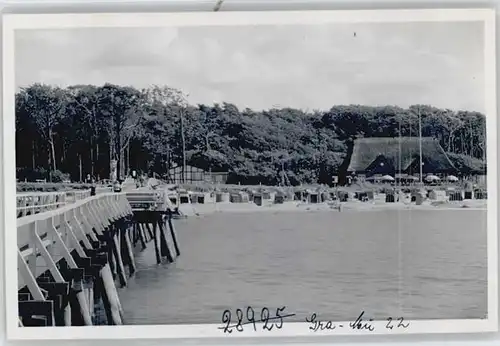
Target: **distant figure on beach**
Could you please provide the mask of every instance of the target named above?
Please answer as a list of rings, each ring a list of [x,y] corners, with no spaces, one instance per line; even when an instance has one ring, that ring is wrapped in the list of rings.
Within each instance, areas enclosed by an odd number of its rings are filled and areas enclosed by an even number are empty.
[[[121,182],[122,181],[118,180],[113,184],[113,191],[116,192],[121,192],[122,190]]]

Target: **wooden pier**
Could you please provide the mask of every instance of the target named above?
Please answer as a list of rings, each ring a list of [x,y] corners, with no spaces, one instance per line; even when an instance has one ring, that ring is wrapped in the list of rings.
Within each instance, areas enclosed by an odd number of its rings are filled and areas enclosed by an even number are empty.
[[[18,245],[18,308],[19,324],[24,327],[38,326],[120,325],[125,323],[117,289],[126,286],[129,278],[137,271],[134,254],[146,248],[151,241],[154,245],[156,263],[173,262],[180,254],[179,246],[172,217],[174,211],[166,190],[149,190],[145,189],[119,193],[106,192],[93,195],[86,191],[79,191],[48,193],[26,193],[18,195],[17,241]]]
[[[16,200],[17,218],[59,208],[67,204],[72,203],[90,197],[93,192],[89,189],[84,190],[75,190],[55,192],[25,192],[17,193]],[[112,188],[99,187],[95,189],[95,194],[99,194],[112,192]]]

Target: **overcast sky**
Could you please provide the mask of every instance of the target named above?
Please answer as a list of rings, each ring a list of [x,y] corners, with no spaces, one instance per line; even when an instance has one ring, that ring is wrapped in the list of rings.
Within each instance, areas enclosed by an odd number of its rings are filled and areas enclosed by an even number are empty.
[[[90,84],[101,85],[107,82],[141,88],[154,84],[169,85],[189,94],[189,103],[231,102],[242,108],[295,107],[305,109],[327,109],[336,104],[397,105],[405,107],[411,104],[422,103],[448,108],[484,111],[484,69],[483,28],[481,23],[464,23],[356,24],[342,24],[307,26],[213,27],[155,28],[136,29],[118,28],[43,30],[25,30],[16,32],[16,86],[21,87],[37,82],[65,86],[73,84]]]

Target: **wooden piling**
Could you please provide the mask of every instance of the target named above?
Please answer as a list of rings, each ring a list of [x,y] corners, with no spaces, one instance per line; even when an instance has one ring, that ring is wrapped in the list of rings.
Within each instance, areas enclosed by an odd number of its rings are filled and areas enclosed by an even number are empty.
[[[139,241],[139,239],[136,225],[134,222],[131,226],[131,242],[133,247],[135,247]]]
[[[142,246],[142,250],[146,249],[147,247],[146,243],[147,243],[148,239],[147,241],[146,236],[143,228],[141,224],[140,223],[136,223],[136,225],[138,233],[139,238]]]
[[[127,263],[129,267],[129,273],[131,277],[135,272],[136,268],[135,262],[132,245],[130,238],[130,234],[129,232],[131,229],[126,225],[125,224],[121,231],[123,232],[122,241],[122,248],[123,248],[126,255],[127,261]]]
[[[121,306],[117,292],[111,272],[108,263],[101,270],[101,275],[100,275],[102,286],[103,296],[103,300],[105,304],[106,311],[109,316],[108,320],[108,324],[117,325],[122,325],[123,323],[122,315],[123,315]]]
[[[70,292],[69,299],[69,303],[71,307],[70,311],[71,315],[71,326],[88,326],[92,325],[92,322],[89,310],[87,301],[86,301],[84,292],[81,290],[75,290],[73,287]]]
[[[93,318],[95,313],[94,310],[95,305],[94,296],[94,288],[89,286],[88,291],[87,301],[88,300],[89,311],[91,319]],[[92,281],[92,285],[94,284]]]
[[[80,312],[83,320],[83,324],[87,326],[91,326],[92,325],[92,321],[88,304],[85,294],[83,290],[80,291],[76,293],[76,298],[78,302],[80,308]]]
[[[67,289],[64,295],[62,295],[62,299],[61,308],[63,309],[62,313],[64,322],[63,324],[66,326],[72,326],[72,311],[70,301],[70,296],[72,293],[73,276],[73,271],[70,270],[67,260],[64,259],[59,262],[59,269],[67,284]]]
[[[117,317],[113,315],[113,309],[105,287],[103,278],[101,272],[100,272],[98,277],[96,277],[95,284],[95,292],[97,301],[101,301],[103,306],[106,318],[106,325],[115,325],[114,317],[115,318]]]
[[[160,245],[161,247],[160,231],[158,230],[157,223],[154,223],[153,226],[153,232],[154,232],[153,236],[155,251],[156,258],[157,264],[160,264],[161,262],[161,252]],[[148,226],[148,231],[149,229],[149,224],[147,224]]]
[[[83,296],[85,300],[89,315],[92,321],[92,308],[90,304],[89,293],[89,288],[84,281],[82,284],[82,288]]]
[[[91,317],[88,302],[84,290],[83,283],[85,270],[82,268],[76,268],[74,269],[70,269],[73,279],[73,284],[71,288],[69,297],[70,301],[72,314],[72,325],[82,325],[87,326],[92,325],[92,321]]]
[[[68,300],[65,307],[64,312],[64,325],[67,326],[71,326],[71,307]]]
[[[167,220],[171,235],[173,241],[174,247],[176,253],[176,257],[180,256],[180,250],[178,245],[176,233],[172,219],[172,213],[170,209],[167,212]]]
[[[149,221],[144,224],[144,225],[146,228],[148,232],[149,236],[150,239],[154,239],[155,235],[153,232],[152,227],[151,229]]]
[[[117,264],[114,254],[113,248],[114,244],[112,236],[113,232],[112,228],[110,226],[110,229],[105,230],[104,236],[105,244],[106,252],[107,250],[108,261],[110,269],[113,279],[116,278],[116,274],[117,272],[116,268]]]
[[[156,222],[160,236],[161,246],[161,253],[162,257],[166,257],[168,262],[171,263],[174,261],[171,253],[169,247],[165,231],[165,228],[163,222],[163,220],[160,216],[156,221]]]
[[[118,278],[120,283],[121,287],[125,287],[127,283],[127,280],[124,266],[121,254],[121,251],[118,236],[116,233],[112,235],[112,242],[113,254],[116,261],[116,266]]]

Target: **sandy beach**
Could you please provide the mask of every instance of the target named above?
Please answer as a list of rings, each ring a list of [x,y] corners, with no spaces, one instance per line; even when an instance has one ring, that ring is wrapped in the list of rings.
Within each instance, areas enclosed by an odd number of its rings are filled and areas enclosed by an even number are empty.
[[[316,212],[320,211],[339,212],[371,211],[388,210],[452,210],[475,209],[486,210],[487,204],[487,200],[469,200],[449,202],[450,201],[434,201],[426,200],[421,205],[417,205],[408,201],[403,201],[392,203],[385,203],[385,201],[377,200],[366,202],[355,200],[341,203],[339,208],[339,202],[328,202],[313,204],[294,201],[295,202],[285,202],[282,204],[277,204],[269,203],[259,206],[253,203],[218,203],[196,204],[183,204],[179,207],[182,214],[186,216],[205,215],[217,213],[243,213],[266,212]]]

